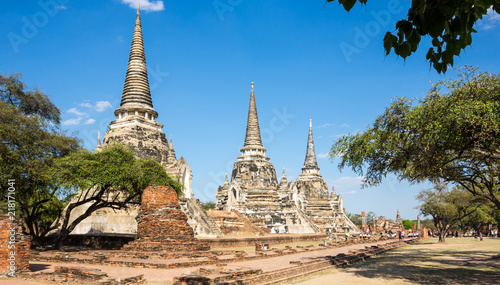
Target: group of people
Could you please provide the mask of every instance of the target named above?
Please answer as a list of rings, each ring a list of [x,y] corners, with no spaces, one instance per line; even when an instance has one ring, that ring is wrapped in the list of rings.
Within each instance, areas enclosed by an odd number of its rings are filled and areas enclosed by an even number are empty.
[[[405,238],[405,236],[409,238],[417,237],[418,239],[419,234],[418,232],[412,233],[414,232],[409,232],[407,233],[403,231],[399,231],[396,233],[387,233],[387,238],[394,238],[398,237],[400,240]]]

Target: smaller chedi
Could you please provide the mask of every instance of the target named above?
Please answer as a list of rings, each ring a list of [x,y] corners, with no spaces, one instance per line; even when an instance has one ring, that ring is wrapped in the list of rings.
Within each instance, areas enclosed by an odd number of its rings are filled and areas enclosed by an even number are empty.
[[[355,233],[359,232],[356,226],[348,219],[343,210],[342,198],[336,194],[333,188],[330,195],[326,183],[320,174],[315,154],[312,130],[312,122],[310,122],[305,162],[300,176],[296,182],[288,181],[284,169],[280,182],[278,182],[274,166],[266,155],[266,150],[263,145],[260,134],[253,83],[252,82],[245,140],[243,148],[234,165],[230,181],[226,178],[224,185],[219,187],[216,194],[217,203],[216,207],[220,210],[236,210],[246,217],[264,221],[265,226],[270,229],[272,233],[344,233],[348,232]]]

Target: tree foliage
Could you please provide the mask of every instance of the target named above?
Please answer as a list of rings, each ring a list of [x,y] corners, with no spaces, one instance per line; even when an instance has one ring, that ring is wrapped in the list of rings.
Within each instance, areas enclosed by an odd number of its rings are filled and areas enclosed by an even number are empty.
[[[364,186],[378,185],[387,174],[394,173],[401,180],[405,179],[413,183],[429,180],[435,183],[442,181],[461,186],[473,194],[481,196],[491,201],[500,210],[500,78],[499,74],[477,73],[475,69],[467,67],[460,72],[459,79],[440,81],[431,89],[423,100],[410,100],[406,98],[395,99],[385,111],[366,131],[344,136],[335,142],[330,151],[330,160],[340,155],[341,161],[338,168],[350,167],[357,174],[364,175]]]
[[[362,216],[359,214],[355,214],[347,213],[346,215],[356,226],[361,227],[362,225]]]
[[[444,183],[437,183],[433,189],[422,190],[417,196],[417,199],[423,203],[419,207],[422,214],[429,215],[433,217],[434,224],[438,232],[439,238],[439,242],[444,242],[446,235],[450,228],[461,220],[465,219],[475,213],[480,206],[484,204],[484,198],[479,197],[475,197],[469,192],[456,187],[450,191]]]
[[[462,51],[468,46],[472,44],[472,34],[477,32],[473,26],[487,14],[489,9],[497,13],[500,13],[500,1],[496,0],[465,0],[461,1],[439,0],[432,1],[420,0],[413,0],[406,19],[399,20],[396,24],[394,32],[387,32],[382,42],[387,56],[393,50],[395,54],[405,58],[416,52],[423,36],[427,36],[432,39],[431,46],[426,54],[426,58],[434,69],[439,73],[446,72],[448,66],[453,66],[455,56],[459,56]],[[339,4],[343,5],[345,10],[350,11],[357,2],[364,5],[369,1],[366,0],[338,0]],[[335,2],[335,0],[327,0],[327,2]]]
[[[216,203],[212,201],[208,201],[210,202],[206,202],[202,203],[203,208],[206,210],[215,209]]]
[[[58,224],[59,231],[55,246],[60,249],[64,240],[75,228],[79,223],[96,211],[103,208],[120,209],[126,208],[130,205],[140,203],[140,197],[144,189],[149,186],[172,186],[179,196],[182,190],[182,186],[179,182],[168,175],[162,165],[152,158],[142,159],[137,159],[128,147],[118,144],[113,144],[105,147],[102,151],[95,153],[85,150],[78,151],[57,161],[58,172],[56,174],[57,180],[75,195],[64,211]],[[83,205],[87,207],[84,213],[72,219],[71,214],[78,207]]]
[[[403,220],[402,222],[405,229],[411,229],[413,225],[413,223],[409,220]]]
[[[50,100],[47,95],[37,89],[30,89],[21,80],[22,74],[11,74],[7,76],[0,74],[0,141],[0,180],[15,179],[15,197],[18,209],[15,213],[22,218],[32,238],[32,244],[37,245],[42,237],[50,230],[50,224],[61,212],[64,202],[59,199],[58,193],[60,189],[53,179],[54,163],[55,159],[67,155],[79,148],[79,140],[62,132],[59,127],[60,121],[60,111]],[[7,196],[6,187],[1,187],[0,193],[2,198]]]

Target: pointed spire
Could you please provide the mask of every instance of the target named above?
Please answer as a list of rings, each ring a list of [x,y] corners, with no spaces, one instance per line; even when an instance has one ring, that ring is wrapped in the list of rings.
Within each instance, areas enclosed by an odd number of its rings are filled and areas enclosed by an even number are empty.
[[[312,128],[312,119],[310,119],[310,123],[309,130],[307,146],[306,155],[304,165],[302,169],[304,174],[305,169],[310,169],[319,170],[319,168],[317,162],[315,153],[313,137]]]
[[[98,138],[97,147],[100,148],[102,147],[101,143],[100,132],[99,130],[98,132]]]
[[[103,148],[101,143],[100,132],[101,131],[98,131],[98,135],[97,144],[95,149],[94,152],[100,152]]]
[[[252,81],[251,86],[251,93],[248,114],[247,125],[245,141],[244,146],[250,146],[248,145],[257,146],[263,146],[261,139],[259,124],[255,99],[254,92],[254,84]]]
[[[224,186],[229,185],[228,177],[227,172],[226,170],[225,181],[224,182]]]
[[[285,168],[283,165],[283,171],[280,183],[281,184],[287,183],[287,178],[285,172]]]
[[[169,147],[172,151],[173,149],[173,145],[172,136],[171,134],[170,139]]]
[[[126,76],[121,103],[121,107],[129,106],[134,107],[140,107],[148,109],[153,109],[147,72],[146,61],[143,42],[140,12],[140,6],[138,5],[134,31],[133,35]]]
[[[332,197],[336,195],[336,192],[334,187],[332,184],[332,187],[330,195]]]

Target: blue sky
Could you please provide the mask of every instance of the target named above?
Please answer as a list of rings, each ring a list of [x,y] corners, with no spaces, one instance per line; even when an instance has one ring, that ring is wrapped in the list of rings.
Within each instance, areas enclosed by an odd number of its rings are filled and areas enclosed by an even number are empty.
[[[453,70],[443,76],[430,69],[425,59],[428,40],[422,40],[420,51],[405,60],[394,55],[384,56],[382,41],[385,31],[393,31],[395,21],[404,18],[411,0],[369,1],[366,7],[356,5],[349,14],[336,4],[325,4],[325,0],[307,1],[216,0],[210,1],[141,1],[143,34],[154,107],[167,135],[172,135],[177,157],[184,156],[193,170],[193,192],[202,201],[214,201],[216,188],[223,183],[225,171],[230,172],[244,140],[251,81],[255,82],[255,93],[263,142],[280,178],[284,165],[289,180],[297,178],[304,161],[309,121],[313,120],[313,130],[320,171],[330,188],[334,185],[337,193],[342,195],[348,213],[372,212],[394,219],[398,208],[403,218],[415,219],[417,214],[415,196],[419,190],[430,186],[424,184],[410,186],[389,176],[380,187],[360,189],[360,177],[346,169],[341,173],[337,168],[338,161],[332,163],[325,157],[337,136],[364,130],[389,105],[393,97],[423,98],[433,82],[457,75]],[[41,88],[62,111],[63,128],[71,133],[76,131],[88,149],[95,148],[98,130],[104,133],[109,122],[114,120],[113,111],[119,107],[126,70],[135,17],[136,0],[43,0],[39,1],[6,1],[0,14],[0,73],[21,72],[29,86]],[[456,65],[474,65],[484,71],[499,72],[500,20],[499,14],[491,14],[479,24],[471,46],[455,61]]]

